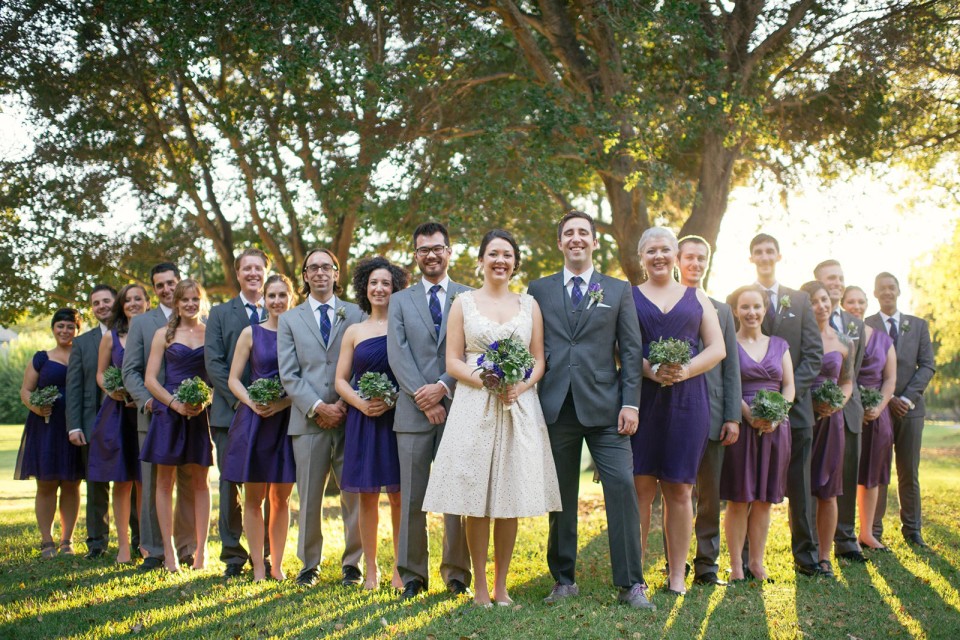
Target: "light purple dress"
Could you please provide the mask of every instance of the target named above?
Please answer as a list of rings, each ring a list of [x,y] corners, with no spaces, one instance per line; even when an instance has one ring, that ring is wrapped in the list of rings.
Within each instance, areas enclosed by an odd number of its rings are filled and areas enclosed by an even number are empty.
[[[106,395],[91,432],[88,462],[88,480],[96,482],[111,482],[140,481],[139,445],[137,429],[137,418],[136,407],[127,408],[124,403],[115,400]],[[114,330],[110,332],[112,339],[111,365],[122,368],[124,348]]]
[[[829,416],[818,418],[813,427],[813,441],[811,457],[811,492],[816,498],[825,499],[843,495],[842,469],[845,440],[843,410],[835,412]],[[836,383],[842,366],[843,356],[841,352],[835,351],[824,354],[820,372],[810,387],[815,390],[828,378]]]
[[[889,405],[880,414],[877,419],[864,425],[862,437],[862,446],[858,478],[858,483],[868,488],[889,484],[890,480],[893,442],[893,428]],[[860,386],[879,390],[882,384],[882,376],[889,348],[893,343],[889,335],[882,331],[874,330],[865,347],[860,373],[857,381]]]

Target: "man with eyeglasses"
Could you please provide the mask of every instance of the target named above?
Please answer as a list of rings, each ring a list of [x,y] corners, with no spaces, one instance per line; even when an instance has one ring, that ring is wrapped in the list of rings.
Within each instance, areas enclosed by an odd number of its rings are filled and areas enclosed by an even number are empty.
[[[344,457],[344,425],[346,406],[335,391],[334,378],[343,334],[347,327],[364,319],[358,305],[340,300],[339,265],[336,256],[329,249],[314,249],[307,254],[301,272],[305,302],[280,316],[277,337],[279,373],[285,391],[293,400],[288,432],[293,439],[297,487],[300,498],[299,527],[297,554],[303,565],[296,581],[301,587],[311,587],[317,582],[322,555],[323,537],[321,529],[323,493],[330,471],[339,485]],[[360,585],[362,551],[358,520],[359,494],[341,492],[340,499],[344,530],[345,547],[342,559],[342,585]]]
[[[394,424],[397,440],[401,478],[401,515],[397,565],[404,587],[400,597],[405,600],[416,596],[428,588],[429,576],[428,540],[425,514],[422,507],[432,462],[441,440],[455,381],[445,370],[446,325],[451,303],[456,296],[470,288],[450,280],[447,273],[451,252],[448,232],[444,226],[434,221],[419,225],[413,234],[414,254],[423,277],[420,282],[391,296],[389,309],[388,358],[401,390],[397,400]],[[440,573],[448,591],[456,596],[469,594],[471,577],[469,557],[462,517],[445,513],[443,545]]]

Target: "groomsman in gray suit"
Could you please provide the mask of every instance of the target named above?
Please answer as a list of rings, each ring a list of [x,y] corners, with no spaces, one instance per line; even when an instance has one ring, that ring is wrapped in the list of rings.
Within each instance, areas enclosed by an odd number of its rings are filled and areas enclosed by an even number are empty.
[[[810,387],[819,372],[823,356],[822,342],[809,297],[806,293],[789,289],[776,280],[776,265],[782,258],[777,239],[761,232],[750,241],[750,261],[756,266],[757,282],[767,293],[769,304],[762,326],[763,334],[784,338],[788,343],[794,367],[796,398],[789,414],[791,433],[791,453],[787,482],[792,551],[796,570],[803,575],[816,576],[821,574],[816,538],[813,534],[811,512],[812,506],[810,467],[812,448],[812,428],[815,421]]]
[[[157,307],[133,318],[129,328],[123,357],[122,374],[125,389],[132,397],[138,408],[138,435],[141,448],[150,424],[151,414],[155,401],[145,386],[143,377],[153,338],[157,330],[166,325],[172,309],[174,291],[180,279],[179,269],[171,263],[160,263],[151,268],[151,281],[159,302]],[[141,484],[142,496],[140,518],[140,545],[147,555],[138,570],[145,571],[163,568],[164,555],[163,542],[157,518],[155,495],[156,469],[152,463],[141,462]],[[180,564],[192,564],[196,546],[194,498],[190,477],[185,471],[177,469],[177,498],[174,516],[174,540]],[[162,362],[158,379],[163,382],[164,368]]]
[[[841,264],[836,260],[828,259],[815,266],[814,277],[826,286],[833,308],[829,324],[839,333],[846,335],[855,345],[853,380],[853,393],[843,409],[845,425],[845,443],[843,463],[843,494],[837,497],[838,519],[834,540],[835,555],[840,558],[863,563],[869,561],[863,554],[857,539],[856,527],[857,493],[861,447],[861,439],[864,411],[857,381],[862,363],[865,344],[864,322],[840,308],[840,303],[846,285]]]
[[[241,290],[239,295],[211,309],[206,325],[204,355],[206,370],[215,392],[210,413],[210,425],[216,449],[218,467],[221,471],[219,486],[219,514],[218,525],[221,541],[220,560],[226,564],[224,575],[228,577],[239,576],[249,556],[239,540],[242,534],[242,515],[239,485],[225,480],[222,474],[228,439],[228,431],[239,403],[227,384],[237,341],[242,330],[263,320],[262,288],[270,262],[265,252],[249,247],[236,258],[234,266]],[[248,363],[242,379],[245,386],[249,385],[250,368]],[[264,558],[269,572],[269,543],[265,542]]]
[[[719,578],[718,558],[720,550],[720,507],[719,486],[725,448],[738,440],[740,431],[742,395],[739,356],[734,319],[729,305],[711,298],[709,299],[717,311],[727,355],[720,364],[705,373],[710,402],[711,420],[708,444],[700,465],[694,494],[696,514],[695,527],[697,542],[694,564],[694,584],[724,586],[728,583]],[[690,235],[680,239],[678,243],[678,260],[681,283],[692,288],[700,287],[710,261],[711,247],[703,237]]]
[[[415,257],[423,278],[420,282],[391,296],[389,311],[388,357],[401,390],[396,406],[394,428],[397,438],[401,479],[401,517],[397,565],[404,587],[401,599],[411,599],[429,587],[427,516],[422,507],[432,462],[442,437],[448,409],[456,381],[445,371],[446,325],[451,303],[457,294],[470,289],[450,280],[447,271],[451,252],[448,232],[444,226],[434,221],[418,225],[413,235]],[[455,595],[468,594],[471,580],[470,563],[462,517],[448,514],[444,516],[444,532],[440,574],[449,591]]]
[[[897,306],[900,289],[897,277],[885,272],[876,276],[874,294],[880,305],[880,312],[867,318],[866,322],[875,330],[887,332],[893,339],[897,356],[897,376],[894,396],[889,403],[893,419],[895,457],[898,479],[898,492],[900,504],[901,533],[909,544],[922,548],[927,547],[921,533],[922,522],[919,477],[919,463],[925,412],[924,391],[935,373],[934,356],[927,322],[918,317],[901,313]],[[881,485],[873,528],[875,537],[879,540],[882,533],[882,522],[887,502],[887,486]]]
[[[551,603],[580,595],[576,580],[578,506],[581,454],[585,440],[592,456],[604,491],[613,582],[619,588],[618,601],[636,608],[656,609],[647,596],[647,586],[643,577],[639,509],[633,478],[633,455],[629,437],[637,430],[643,356],[640,330],[630,283],[600,274],[594,268],[591,255],[598,246],[595,224],[589,214],[570,210],[558,223],[558,247],[564,257],[564,270],[531,283],[528,291],[537,301],[543,313],[546,371],[537,389],[547,424],[560,487],[562,511],[549,513],[548,566],[556,584],[544,602]],[[617,370],[618,355],[621,369]]]
[[[105,323],[109,320],[117,291],[105,284],[99,284],[90,292],[89,301],[94,316],[99,324],[74,340],[67,371],[66,388],[66,422],[69,440],[74,445],[80,447],[85,469],[88,462],[90,436],[102,399],[102,393],[96,381],[99,347],[102,338],[108,331]],[[109,483],[87,481],[86,521],[87,533],[86,543],[88,551],[84,558],[95,559],[105,554],[109,541]]]
[[[335,391],[334,380],[343,332],[351,325],[362,321],[363,315],[358,306],[340,299],[339,262],[329,249],[314,249],[307,254],[302,267],[303,293],[307,298],[305,302],[280,316],[277,340],[280,379],[293,402],[288,432],[293,439],[298,491],[300,499],[298,548],[297,553],[303,566],[295,582],[302,587],[312,587],[318,580],[323,547],[323,537],[321,528],[323,493],[331,470],[339,486],[344,458],[344,424],[347,407]],[[358,520],[359,494],[341,492],[340,499],[344,529],[345,547],[341,562],[342,582],[345,586],[359,584],[362,578],[359,568],[362,556]]]

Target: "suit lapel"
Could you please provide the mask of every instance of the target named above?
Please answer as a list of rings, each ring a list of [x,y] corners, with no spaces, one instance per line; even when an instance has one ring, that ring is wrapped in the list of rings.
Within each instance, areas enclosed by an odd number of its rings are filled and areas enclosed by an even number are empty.
[[[425,325],[428,329],[430,335],[432,335],[435,341],[439,340],[432,317],[430,313],[424,286],[423,280],[414,285],[412,293],[413,295],[413,303]],[[450,289],[453,287],[448,287],[446,311],[449,311]],[[445,312],[442,322],[442,326],[445,325],[446,317]]]
[[[249,325],[250,321],[248,313],[246,308],[239,298],[233,298],[231,306],[238,320],[242,321],[244,326]]]
[[[334,317],[331,326],[329,341],[325,348],[334,343],[337,337],[342,330],[344,321],[340,319],[340,309],[343,308],[345,314],[346,310],[342,301],[334,295],[335,304],[334,302]]]
[[[314,336],[320,346],[321,345],[324,349],[326,348],[318,324],[316,314],[313,313],[309,300],[300,305],[299,309],[301,314],[302,319]]]
[[[771,335],[775,335],[782,321],[784,314],[789,313],[790,306],[784,307],[781,303],[779,310],[776,311],[773,321]],[[779,296],[778,299],[778,303],[785,295],[792,302],[792,291],[786,288],[781,286],[778,291]]]
[[[442,315],[442,319],[439,333],[436,337],[439,343],[445,337],[446,333],[448,317],[453,300],[461,291],[461,285],[449,280],[445,303]],[[431,317],[431,329],[433,328],[432,319]],[[426,310],[429,316],[429,309]]]

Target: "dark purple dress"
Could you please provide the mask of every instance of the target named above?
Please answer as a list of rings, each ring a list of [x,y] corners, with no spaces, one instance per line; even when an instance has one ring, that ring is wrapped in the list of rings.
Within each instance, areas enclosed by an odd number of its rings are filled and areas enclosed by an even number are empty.
[[[663,387],[657,382],[644,377],[642,383],[638,430],[631,438],[634,461],[634,475],[650,475],[667,482],[694,484],[702,456],[706,448],[710,425],[710,410],[705,376],[699,375],[674,385]],[[702,314],[702,308],[694,288],[688,288],[676,305],[666,314],[646,298],[638,288],[634,287],[633,293],[643,339],[643,355],[648,356],[650,342],[665,338],[676,338],[684,340],[690,344],[693,356],[697,355]]]
[[[738,502],[759,502],[779,503],[783,501],[786,489],[787,472],[791,451],[791,436],[788,418],[772,432],[761,435],[757,430],[745,424],[741,429],[739,438],[735,443],[725,448],[719,491],[720,499]],[[743,400],[749,405],[760,389],[780,392],[783,378],[782,363],[783,354],[789,350],[789,344],[780,337],[772,336],[767,351],[758,363],[738,345],[742,385]]]
[[[390,410],[375,418],[369,417],[350,405],[347,411],[345,427],[344,454],[341,488],[345,491],[355,493],[378,493],[382,491],[391,493],[400,491],[400,475],[396,435],[393,430],[394,409]],[[387,336],[368,338],[356,345],[353,357],[353,379],[358,380],[366,372],[385,373],[396,388],[397,383],[389,365],[387,353]]]
[[[843,410],[840,410],[827,417],[818,417],[813,427],[813,441],[811,457],[811,494],[821,500],[843,495],[842,468],[845,441]],[[824,354],[820,371],[810,388],[817,389],[828,377],[836,383],[842,366],[843,356],[841,352],[835,351]]]
[[[246,405],[241,404],[230,426],[222,474],[225,479],[235,483],[293,483],[296,479],[296,469],[291,439],[287,434],[291,411],[290,407],[267,418],[262,418]],[[278,377],[277,333],[258,325],[252,325],[252,346],[249,359],[251,370],[251,382]]]
[[[140,480],[139,446],[137,428],[137,416],[135,407],[128,408],[123,404],[106,395],[91,432],[88,462],[88,480],[95,482],[120,482]],[[111,365],[121,368],[124,350],[116,331],[111,331],[112,342]]]
[[[868,488],[890,484],[893,438],[892,416],[888,405],[880,414],[877,419],[864,425],[862,437],[862,446],[858,478],[858,483]],[[865,348],[860,372],[857,382],[860,386],[879,390],[882,384],[882,376],[889,348],[892,344],[892,340],[888,334],[882,331],[874,330]]]
[[[32,365],[39,375],[37,389],[56,385],[61,396],[55,403],[48,423],[41,417],[30,411],[27,417],[15,468],[15,479],[26,480],[32,477],[42,481],[76,481],[84,478],[83,465],[80,448],[70,443],[66,426],[64,398],[67,366],[50,359],[46,351],[37,351],[33,358]]]
[[[190,420],[156,401],[157,408],[152,415],[150,425],[141,450],[140,459],[154,464],[171,465],[195,464],[208,467],[213,465],[211,436],[207,409]],[[167,347],[164,354],[165,368],[164,388],[173,395],[182,380],[198,376],[206,380],[203,345],[193,350],[181,343],[173,343]]]

